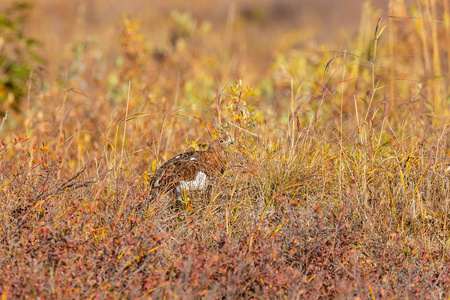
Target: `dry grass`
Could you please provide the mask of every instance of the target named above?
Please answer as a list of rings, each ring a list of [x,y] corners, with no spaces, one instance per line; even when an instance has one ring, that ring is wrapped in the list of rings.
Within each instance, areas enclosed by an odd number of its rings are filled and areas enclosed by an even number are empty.
[[[213,40],[220,44],[222,35],[188,15],[174,12],[166,25],[166,42],[158,47],[142,35],[138,20],[128,16],[122,18],[122,36],[115,41],[122,53],[108,59],[100,51],[101,40],[89,39],[74,46],[58,74],[46,74],[45,67],[34,68],[27,85],[27,96],[19,102],[20,112],[9,111],[1,128],[3,143],[0,149],[0,268],[2,275],[0,290],[4,297],[89,298],[288,298],[446,298],[450,297],[450,189],[448,124],[450,49],[449,2],[435,0],[407,6],[398,0],[385,15],[365,4],[359,33],[346,49],[329,46],[309,46],[276,54],[264,75],[250,75],[252,88],[229,74],[240,73],[235,56],[208,43]],[[223,129],[228,131],[236,142],[228,151],[228,168],[209,196],[189,195],[178,204],[164,196],[148,202],[150,176],[163,161],[183,150],[196,149]],[[244,26],[246,21],[237,15],[234,26]],[[232,44],[241,41],[231,34]]]

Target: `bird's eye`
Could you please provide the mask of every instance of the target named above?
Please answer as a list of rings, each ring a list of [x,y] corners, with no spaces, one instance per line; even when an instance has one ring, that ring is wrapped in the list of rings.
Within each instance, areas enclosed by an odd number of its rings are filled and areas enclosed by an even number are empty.
[[[224,143],[224,140],[220,140],[219,143]]]

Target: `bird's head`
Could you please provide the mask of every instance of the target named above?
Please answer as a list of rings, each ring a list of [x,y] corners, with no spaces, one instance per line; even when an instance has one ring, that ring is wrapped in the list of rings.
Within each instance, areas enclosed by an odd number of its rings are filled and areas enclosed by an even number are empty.
[[[209,146],[209,150],[222,150],[226,149],[229,145],[233,144],[233,140],[228,136],[223,136],[218,138],[217,138],[212,141]]]

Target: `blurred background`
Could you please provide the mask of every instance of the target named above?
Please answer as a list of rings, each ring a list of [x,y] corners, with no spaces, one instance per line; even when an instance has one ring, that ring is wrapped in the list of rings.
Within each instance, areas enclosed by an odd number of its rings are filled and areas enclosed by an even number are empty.
[[[31,3],[32,9],[27,18],[24,31],[30,36],[35,37],[40,41],[40,51],[53,71],[68,52],[73,44],[88,39],[97,39],[102,53],[108,57],[115,57],[121,49],[117,43],[121,33],[121,17],[124,13],[140,19],[140,29],[148,45],[163,49],[170,38],[171,20],[174,11],[188,13],[202,30],[213,32],[209,46],[238,56],[241,64],[262,71],[268,68],[275,53],[282,52],[287,49],[326,44],[345,48],[359,29],[364,1],[358,0],[269,0],[227,1],[221,0],[209,1],[201,0],[192,2],[175,0],[165,1],[148,1],[140,0],[127,2],[116,0],[108,1],[104,0],[70,1],[40,0]],[[372,0],[373,6],[379,9],[380,16],[389,9],[389,0]],[[15,1],[8,0],[0,2],[0,9],[7,7]]]

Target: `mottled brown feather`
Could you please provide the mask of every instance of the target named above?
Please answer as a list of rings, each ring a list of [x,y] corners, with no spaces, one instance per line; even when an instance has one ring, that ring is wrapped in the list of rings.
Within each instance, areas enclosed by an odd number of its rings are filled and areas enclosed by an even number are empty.
[[[206,177],[208,182],[211,182],[213,178],[223,173],[225,165],[225,159],[223,150],[233,143],[231,139],[224,137],[211,141],[207,150],[205,151],[192,151],[183,153],[171,158],[158,168],[151,180],[151,186],[152,190],[151,195],[152,199],[157,194],[163,193],[180,189],[180,184],[182,183],[187,184],[194,181],[198,178],[197,176],[201,171]]]

